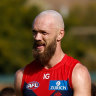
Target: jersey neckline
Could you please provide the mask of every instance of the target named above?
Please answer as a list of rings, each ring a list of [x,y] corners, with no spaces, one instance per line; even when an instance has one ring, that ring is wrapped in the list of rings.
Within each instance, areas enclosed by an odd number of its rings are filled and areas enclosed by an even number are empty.
[[[42,70],[45,71],[49,71],[54,70],[61,66],[61,65],[65,63],[67,55],[68,54],[65,54],[61,61],[57,63],[57,64],[52,67],[48,69],[47,70],[44,66]]]

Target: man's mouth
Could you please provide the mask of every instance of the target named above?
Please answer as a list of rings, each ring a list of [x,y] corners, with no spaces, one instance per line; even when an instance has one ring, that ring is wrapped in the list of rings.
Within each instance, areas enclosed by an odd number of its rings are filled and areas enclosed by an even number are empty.
[[[45,46],[45,44],[38,44],[37,43],[36,48],[39,49]]]
[[[35,42],[34,44],[34,48],[39,49],[43,48],[44,46],[45,48],[45,43],[43,42]]]

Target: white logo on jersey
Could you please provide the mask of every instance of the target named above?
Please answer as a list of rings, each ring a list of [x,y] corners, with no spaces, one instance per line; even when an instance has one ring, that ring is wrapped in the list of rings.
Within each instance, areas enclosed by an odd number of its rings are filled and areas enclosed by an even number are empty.
[[[60,84],[60,81],[57,81],[56,84],[58,86],[60,86],[61,82]]]
[[[46,74],[44,74],[43,79],[49,79],[50,78],[50,74],[48,73]]]
[[[26,87],[28,89],[33,89],[31,90],[38,88],[39,87],[39,83],[36,81],[32,81],[34,82],[29,82]]]

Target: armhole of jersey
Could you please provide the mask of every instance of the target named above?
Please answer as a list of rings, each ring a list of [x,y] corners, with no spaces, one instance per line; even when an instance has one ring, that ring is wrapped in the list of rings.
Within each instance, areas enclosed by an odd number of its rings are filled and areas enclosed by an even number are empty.
[[[21,87],[21,92],[23,92],[23,88],[26,77],[26,74],[27,70],[31,69],[30,68],[31,63],[32,64],[32,62],[29,64],[27,64],[24,69],[22,78]],[[33,62],[35,62],[34,60]]]
[[[69,75],[69,82],[70,88],[73,88],[72,83],[72,74],[74,67],[75,69],[76,64],[81,63],[78,61],[74,63],[71,67]]]

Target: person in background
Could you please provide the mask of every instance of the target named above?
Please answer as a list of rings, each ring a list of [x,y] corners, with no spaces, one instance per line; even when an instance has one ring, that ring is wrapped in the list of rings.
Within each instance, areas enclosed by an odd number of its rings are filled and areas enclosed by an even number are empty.
[[[35,19],[32,26],[33,40],[34,38],[33,50],[32,50],[35,60],[30,63],[16,72],[15,81],[15,85],[16,95],[19,96],[91,96],[91,79],[88,71],[86,67],[83,65],[77,60],[69,56],[64,52],[63,51],[61,47],[61,41],[64,36],[65,31],[64,30],[64,24],[62,16],[57,11],[51,10],[47,10],[42,12],[41,12]],[[73,45],[74,47],[76,46],[74,45]]]
[[[0,96],[16,96],[14,88],[10,87],[5,87],[7,88],[2,89],[0,93]]]

